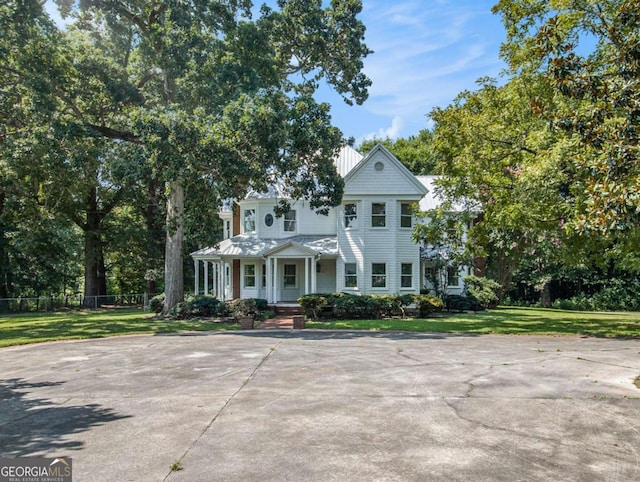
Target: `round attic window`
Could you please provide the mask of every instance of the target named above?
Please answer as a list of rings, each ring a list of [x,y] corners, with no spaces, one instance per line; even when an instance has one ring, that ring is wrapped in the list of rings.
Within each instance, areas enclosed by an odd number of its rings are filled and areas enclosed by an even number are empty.
[[[375,163],[374,167],[376,171],[380,172],[384,170],[384,164],[381,162],[379,161]]]
[[[269,227],[270,227],[273,225],[274,219],[272,214],[269,213],[265,215],[265,225]]]

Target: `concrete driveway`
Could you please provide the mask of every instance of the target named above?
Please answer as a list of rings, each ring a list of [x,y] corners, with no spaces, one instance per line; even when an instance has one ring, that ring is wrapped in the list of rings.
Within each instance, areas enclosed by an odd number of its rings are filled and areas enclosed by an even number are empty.
[[[168,481],[367,480],[528,481],[538,480],[613,481],[640,480],[640,391],[632,382],[640,373],[640,341],[565,337],[465,336],[335,332],[256,332],[139,336],[72,342],[59,342],[0,350],[0,456],[72,456],[75,481]],[[171,472],[173,463],[182,470]]]

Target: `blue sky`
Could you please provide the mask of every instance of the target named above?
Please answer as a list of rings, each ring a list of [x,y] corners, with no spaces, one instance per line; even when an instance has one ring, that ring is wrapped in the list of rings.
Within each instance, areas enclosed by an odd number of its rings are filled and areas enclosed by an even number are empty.
[[[365,59],[365,72],[373,82],[368,100],[361,106],[348,107],[336,96],[325,96],[331,104],[334,122],[347,137],[353,136],[359,144],[364,138],[379,137],[408,137],[431,125],[427,115],[436,106],[446,107],[464,89],[476,89],[476,79],[485,76],[497,76],[505,65],[498,57],[500,45],[505,36],[500,18],[491,13],[491,8],[498,0],[363,0],[363,11],[360,17],[367,27],[366,44],[375,52]]]
[[[373,82],[368,100],[361,106],[347,106],[338,95],[324,88],[320,93],[319,99],[331,103],[333,123],[341,129],[345,137],[354,137],[357,143],[372,137],[387,138],[408,137],[431,125],[427,115],[436,106],[444,107],[451,103],[457,94],[466,89],[476,89],[476,79],[485,76],[497,76],[504,66],[498,56],[500,45],[504,38],[504,31],[499,17],[492,15],[491,8],[498,0],[363,0],[363,11],[360,16],[367,28],[365,42],[374,52],[365,61],[365,72]],[[46,3],[48,10],[53,13],[50,0]]]

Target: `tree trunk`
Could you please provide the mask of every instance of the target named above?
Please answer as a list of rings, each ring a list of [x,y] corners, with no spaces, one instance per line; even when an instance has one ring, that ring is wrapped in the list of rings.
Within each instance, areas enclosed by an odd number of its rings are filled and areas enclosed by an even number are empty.
[[[4,192],[0,192],[0,298],[8,298],[9,290],[9,275],[10,271],[9,267],[8,248],[8,242],[5,235],[5,230],[2,218],[6,199],[6,195]]]
[[[84,307],[91,308],[99,306],[100,302],[98,296],[106,295],[106,277],[104,271],[104,260],[101,233],[96,229],[84,231],[84,263],[85,267],[84,272],[85,276],[84,287]]]
[[[84,306],[88,308],[96,307],[100,305],[99,296],[106,295],[106,280],[101,225],[104,216],[98,211],[98,205],[97,192],[95,188],[91,188],[86,199],[86,219],[85,223],[82,227],[84,236],[84,271],[85,275],[84,290]]]
[[[181,302],[184,298],[183,260],[182,256],[184,229],[183,221],[184,203],[184,189],[180,181],[173,181],[169,183],[169,192],[167,200],[167,216],[166,221],[167,229],[165,249],[165,295],[164,308],[162,314],[164,316],[168,316],[177,303]]]
[[[549,280],[543,283],[541,291],[540,300],[540,306],[543,308],[551,308],[552,306],[551,297],[551,293],[550,289],[551,281]]]

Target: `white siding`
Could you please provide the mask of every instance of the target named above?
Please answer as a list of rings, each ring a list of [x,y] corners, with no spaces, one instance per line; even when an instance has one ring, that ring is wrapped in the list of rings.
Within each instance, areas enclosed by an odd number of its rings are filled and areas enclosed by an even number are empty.
[[[418,201],[424,194],[424,188],[418,180],[402,165],[388,154],[382,151],[377,151],[353,171],[348,178],[345,188],[345,194],[346,198],[366,196],[374,193],[382,195],[397,195]],[[375,169],[377,165],[382,165],[382,170]]]
[[[321,259],[318,263],[320,267],[320,271],[316,273],[316,293],[332,293],[336,291],[336,259]]]
[[[262,200],[258,201],[243,201],[240,203],[241,225],[244,233],[243,219],[245,209],[256,209],[256,236],[262,238],[278,239],[290,237],[303,234],[306,235],[336,235],[336,216],[335,209],[331,209],[328,215],[320,215],[310,208],[308,202],[301,201],[292,204],[292,209],[296,210],[296,230],[292,232],[284,230],[284,217],[277,218],[274,211],[275,200]],[[267,226],[266,221],[266,217],[270,214],[273,219],[272,226]]]

